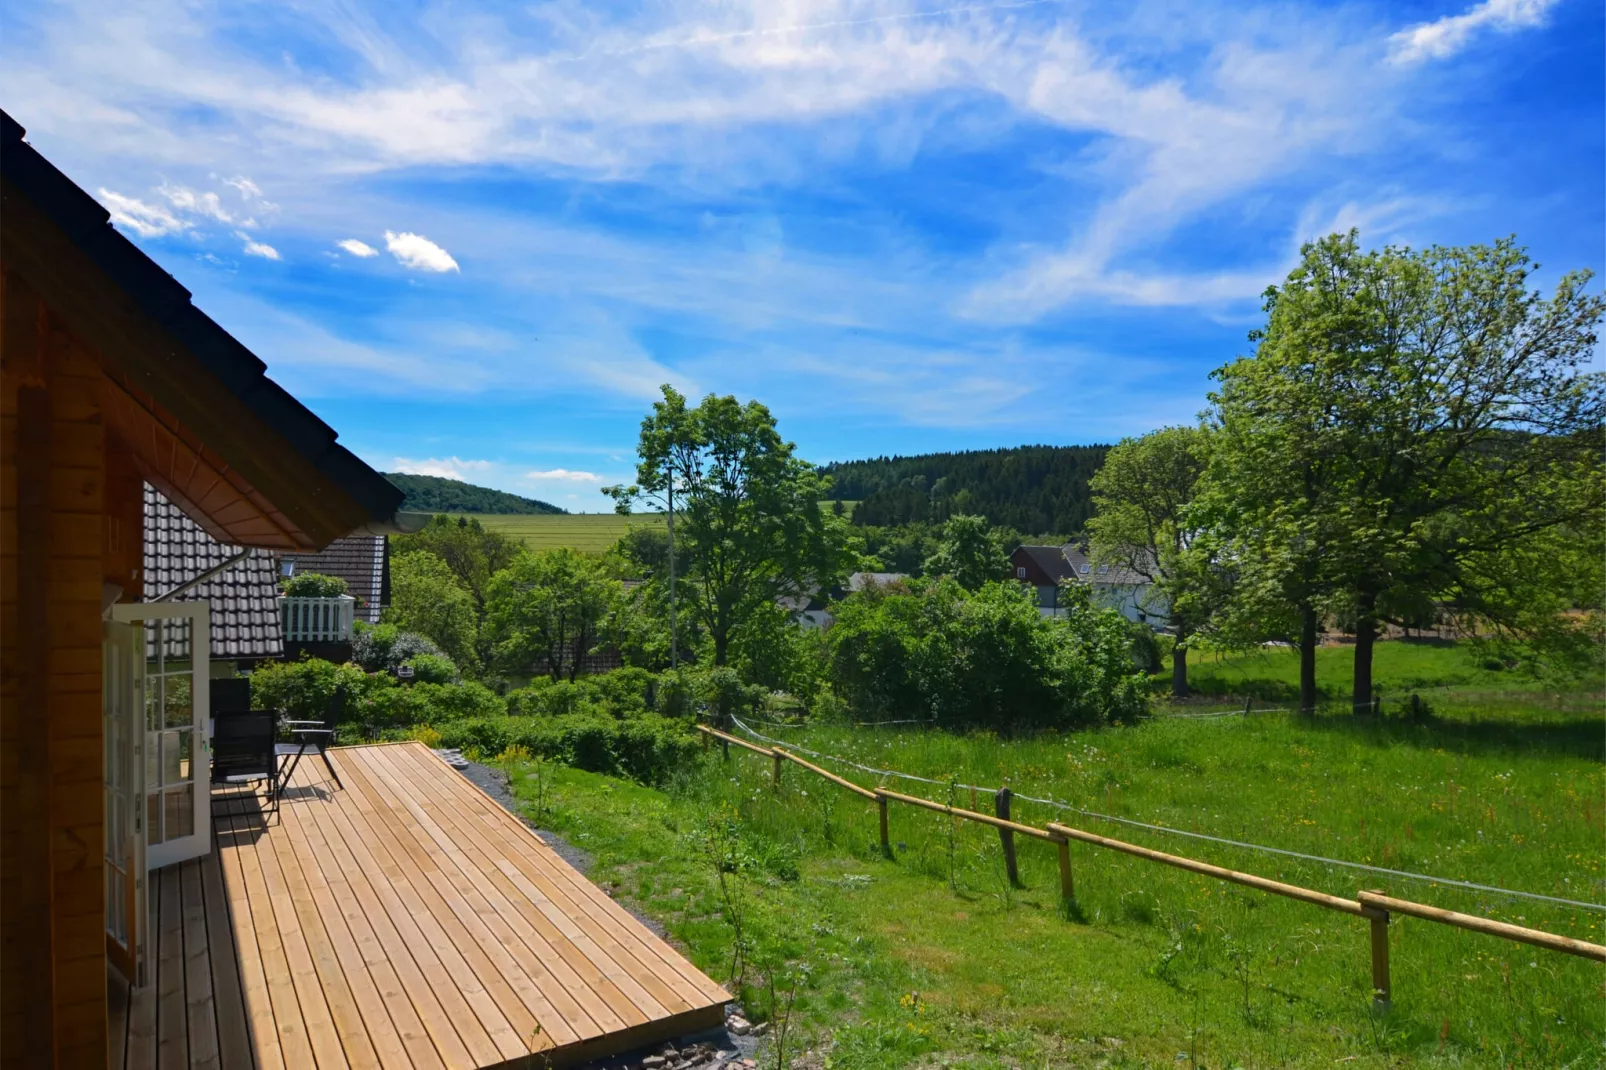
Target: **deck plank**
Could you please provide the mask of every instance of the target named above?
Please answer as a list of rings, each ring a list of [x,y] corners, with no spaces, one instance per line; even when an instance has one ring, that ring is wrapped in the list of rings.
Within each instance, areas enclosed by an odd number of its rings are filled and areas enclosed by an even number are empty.
[[[193,859],[178,865],[183,937],[183,964],[186,1000],[185,1012],[188,1028],[189,1065],[194,1070],[218,1070],[221,1066],[211,961],[199,859]]]
[[[127,1051],[131,989],[126,980],[108,961],[108,1051],[107,1064],[108,1070],[124,1070]]]
[[[573,870],[512,815],[432,755],[411,753],[416,774],[413,782],[447,792],[442,812],[475,813],[480,817],[480,829],[459,821],[460,834],[471,837],[478,833],[491,843],[500,865],[517,867],[587,939],[595,959],[619,970],[638,994],[643,987],[652,990],[650,999],[637,998],[637,1004],[653,1018],[723,998],[725,994],[650,933],[600,889]],[[657,951],[654,945],[703,981],[711,991],[702,992]]]
[[[510,849],[509,856],[538,868],[548,876],[581,917],[591,917],[606,928],[640,966],[682,992],[694,1006],[728,999],[726,992],[663,941],[649,933],[614,900],[555,854],[521,821],[423,747],[387,753],[406,758],[421,774],[433,766],[438,774],[429,781],[449,787],[449,812],[478,815],[486,831],[496,834],[496,842]],[[537,849],[519,849],[528,843]]]
[[[240,855],[232,846],[241,834],[235,832],[232,818],[216,823],[215,837],[218,868],[226,889],[230,926],[234,934],[234,945],[238,952],[241,985],[255,1063],[259,1070],[285,1070],[284,1056],[266,975],[265,956],[256,937],[254,916],[250,906]]]
[[[255,844],[258,839],[272,831],[253,829],[251,818],[234,817],[230,819],[235,841],[229,852],[238,863],[238,873],[246,894],[245,905],[250,912],[270,1003],[272,1028],[276,1030],[284,1064],[290,1070],[317,1065],[297,994],[279,925],[262,871]],[[226,879],[231,875],[226,868]]]
[[[457,979],[467,968],[423,906],[403,899],[402,889],[407,886],[404,871],[388,860],[377,858],[369,846],[376,843],[363,801],[342,791],[344,805],[330,809],[329,814],[344,847],[364,874],[380,908],[404,941],[428,987],[445,1008],[469,1057],[468,1067],[489,1066],[504,1058],[485,1024],[485,1005],[490,1003],[475,981],[473,995],[462,990]],[[491,1003],[488,1010],[503,1032],[511,1029]]]
[[[215,853],[150,874],[147,986],[122,992],[108,979],[109,1069],[144,1070],[155,1067],[400,1070],[472,1070],[537,1065],[556,1070],[719,1024],[728,995],[544,845],[526,826],[417,743],[331,749],[330,757],[345,786],[336,786],[321,762],[303,761],[275,819],[264,820],[255,795],[216,800]]]
[[[352,965],[363,972],[357,987],[373,998],[371,1006],[359,1001],[330,935],[330,924],[344,924],[337,912],[327,925],[319,910],[291,841],[294,837],[269,835],[260,842],[269,848],[274,866],[296,917],[297,929],[313,969],[316,988],[323,995],[347,1065],[354,1070],[379,1070],[381,1064],[374,1041],[388,1032],[398,1050],[400,1042],[359,958]],[[298,993],[305,1009],[309,997],[300,991],[298,977]],[[319,805],[309,799],[303,805]]]
[[[292,823],[306,831],[315,849],[320,849],[333,894],[346,890],[340,897],[348,922],[355,931],[368,933],[358,941],[373,972],[388,966],[400,986],[400,993],[424,1032],[423,1043],[410,1028],[401,1030],[415,1065],[421,1069],[433,1065],[428,1054],[433,1052],[436,1062],[454,1070],[469,1070],[477,1064],[430,981],[362,869],[355,853],[346,846],[330,809],[320,808],[293,814]],[[406,1012],[393,1004],[393,1021],[407,1021]],[[465,1004],[461,1014],[470,1015]],[[427,961],[434,962],[432,951]]]
[[[628,978],[623,987],[615,980],[622,976],[612,969],[612,960],[594,953],[578,929],[564,929],[569,917],[532,885],[512,879],[502,870],[507,861],[491,846],[474,838],[471,828],[458,833],[463,836],[463,847],[472,849],[487,884],[498,891],[500,899],[510,907],[509,917],[521,920],[544,946],[556,953],[549,961],[555,967],[561,965],[577,986],[570,991],[574,998],[584,1002],[589,1016],[609,1031],[624,1029],[651,1019],[630,996]],[[428,774],[408,780],[418,798],[426,797],[436,788],[428,782],[434,771],[429,769]],[[458,776],[442,763],[440,767],[453,776]],[[377,761],[379,756],[369,756],[366,760]]]
[[[156,1001],[156,1063],[160,1070],[184,1070],[188,1065],[189,1048],[184,983],[183,937],[179,875],[179,866],[169,866],[150,876],[149,883],[158,896],[158,924],[155,930],[156,953],[154,957]]]
[[[220,863],[221,851],[215,850],[200,860],[201,887],[205,903],[206,933],[210,957],[218,1034],[220,1063],[227,1070],[237,1067],[248,1070],[254,1066],[250,1028],[246,1012],[239,962],[235,946],[235,931],[231,921]]]
[[[404,787],[378,763],[369,763],[368,768],[390,794],[392,804],[404,806],[421,820],[414,833],[420,848],[436,859],[444,886],[450,889],[453,908],[503,973],[523,995],[532,985],[536,994],[526,1002],[554,1044],[561,1045],[606,1032],[582,1006],[581,1001],[597,999],[572,971],[563,980],[543,963],[543,957],[556,957],[555,949],[535,934],[517,913],[518,906],[495,888],[483,869],[432,825],[428,816],[415,811],[416,802],[405,797],[408,789],[419,793],[425,786],[413,781]],[[525,941],[534,935],[534,945]],[[614,1029],[625,1023],[615,1022]]]
[[[538,1035],[536,1018],[467,929],[458,908],[466,906],[441,893],[430,879],[438,873],[438,864],[410,838],[402,839],[395,830],[406,825],[393,804],[374,788],[365,771],[355,763],[341,765],[347,792],[361,793],[375,818],[369,822],[369,836],[379,852],[388,853],[392,877],[399,892],[423,911],[431,927],[455,954],[441,956],[466,999],[473,1005],[504,1060],[528,1054]],[[539,1042],[537,1048],[550,1046]]]
[[[274,838],[280,849],[281,864],[289,875],[294,868],[293,896],[298,886],[305,898],[297,900],[298,910],[304,907],[321,926],[329,943],[323,954],[332,959],[342,973],[341,981],[354,1001],[379,1065],[387,1070],[406,1070],[414,1065],[391,1014],[391,1003],[385,996],[399,991],[392,971],[376,979],[366,957],[360,953],[343,911],[332,896],[310,836],[299,826],[304,806],[287,809],[287,816],[301,834]],[[416,1026],[416,1015],[403,998],[400,1002]],[[349,1058],[353,1047],[342,1031]],[[416,1035],[428,1039],[421,1026],[416,1027]],[[310,927],[307,917],[302,917],[304,927]],[[320,976],[325,972],[320,958]]]

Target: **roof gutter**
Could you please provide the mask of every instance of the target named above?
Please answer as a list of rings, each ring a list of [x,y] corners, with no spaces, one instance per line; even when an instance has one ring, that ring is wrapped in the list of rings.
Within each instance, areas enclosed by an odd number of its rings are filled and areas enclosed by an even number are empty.
[[[157,603],[169,601],[243,562],[250,555],[251,550],[247,548],[189,580],[174,587],[153,599],[146,600],[150,603]]]

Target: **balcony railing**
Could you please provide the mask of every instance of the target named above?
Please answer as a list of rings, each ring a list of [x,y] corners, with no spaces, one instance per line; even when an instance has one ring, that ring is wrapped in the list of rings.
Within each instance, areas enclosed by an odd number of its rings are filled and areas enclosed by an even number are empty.
[[[291,642],[349,642],[352,638],[356,599],[348,594],[335,597],[280,597],[280,604],[285,640]]]

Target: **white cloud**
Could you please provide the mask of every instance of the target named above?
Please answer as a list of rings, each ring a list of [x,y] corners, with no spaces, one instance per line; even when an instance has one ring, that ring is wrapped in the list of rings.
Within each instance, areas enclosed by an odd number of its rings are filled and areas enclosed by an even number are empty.
[[[102,187],[99,191],[99,198],[110,214],[113,223],[132,231],[141,237],[150,238],[184,230],[188,226],[163,206],[149,204],[132,197],[128,197]]]
[[[386,230],[385,235],[387,249],[399,263],[410,269],[430,271],[440,273],[460,270],[456,261],[446,250],[423,236],[408,232],[398,233]]]
[[[1445,17],[1398,32],[1389,38],[1391,59],[1397,64],[1406,65],[1451,57],[1465,47],[1482,30],[1508,33],[1544,25],[1548,12],[1557,0],[1484,0],[1461,14]]]
[[[205,217],[227,224],[234,223],[233,216],[223,208],[219,196],[214,192],[198,192],[188,187],[164,183],[158,190],[176,209],[183,213]]]
[[[254,181],[244,176],[236,176],[235,178],[225,179],[225,184],[236,189],[244,200],[260,200],[264,198],[261,190]]]
[[[236,232],[236,236],[244,242],[243,251],[246,255],[254,256],[277,261],[281,259],[279,252],[273,247],[267,244],[253,240],[243,232]]]
[[[476,459],[464,459],[454,456],[447,458],[433,458],[418,460],[401,457],[393,458],[392,470],[403,473],[432,476],[471,482],[470,476],[483,474],[495,470],[494,462]]]
[[[378,250],[358,239],[345,239],[336,243],[339,248],[354,256],[361,258],[368,258],[378,255]]]
[[[593,483],[600,483],[604,481],[604,477],[585,471],[556,468],[549,470],[539,470],[526,472],[524,478],[537,481],[559,481]]]

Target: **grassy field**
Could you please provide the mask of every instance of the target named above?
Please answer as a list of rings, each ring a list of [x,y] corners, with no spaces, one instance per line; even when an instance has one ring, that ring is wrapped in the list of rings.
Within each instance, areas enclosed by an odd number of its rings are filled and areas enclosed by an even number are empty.
[[[495,515],[483,514],[475,516],[487,529],[500,531],[521,541],[532,550],[538,551],[569,547],[586,554],[601,555],[611,548],[630,528],[640,526],[664,526],[665,518],[660,514],[637,514],[626,516],[610,513],[593,514],[539,515]]]
[[[630,528],[638,526],[663,526],[666,522],[663,514],[643,513],[626,516],[610,513],[592,514],[540,515],[504,515],[482,514],[473,515],[487,528],[497,530],[520,540],[531,549],[537,551],[569,547],[586,554],[601,555],[611,548]],[[856,502],[843,500],[846,515],[850,516]],[[821,502],[821,509],[831,509],[834,502]]]
[[[1410,919],[1391,925],[1394,1009],[1371,1013],[1366,928],[1359,920],[1089,847],[1073,846],[1078,898],[1070,911],[1061,907],[1053,848],[1020,842],[1021,889],[1006,885],[996,834],[907,807],[892,810],[893,860],[878,854],[875,808],[791,766],[773,792],[768,761],[735,751],[726,765],[714,750],[662,791],[562,768],[514,767],[515,792],[544,802],[540,818],[596,857],[595,877],[665,924],[703,969],[741,986],[751,1013],[784,1019],[790,981],[799,979],[791,1033],[805,1065],[841,1067],[960,1066],[1600,1066],[1606,968],[1577,959]],[[1272,714],[1214,720],[1154,719],[1138,726],[1016,739],[824,726],[775,730],[805,747],[942,781],[998,785],[1106,814],[1334,858],[1594,902],[1604,902],[1602,714],[1533,710],[1505,721],[1485,699],[1462,696],[1425,724]],[[1367,888],[1602,942],[1604,915],[1180,838],[1018,802],[1017,818],[1036,825],[1058,817],[1097,832],[1341,895]],[[968,790],[924,784],[902,789],[971,806]],[[1423,680],[1459,671],[1451,648]],[[863,784],[870,775],[837,767]]]

